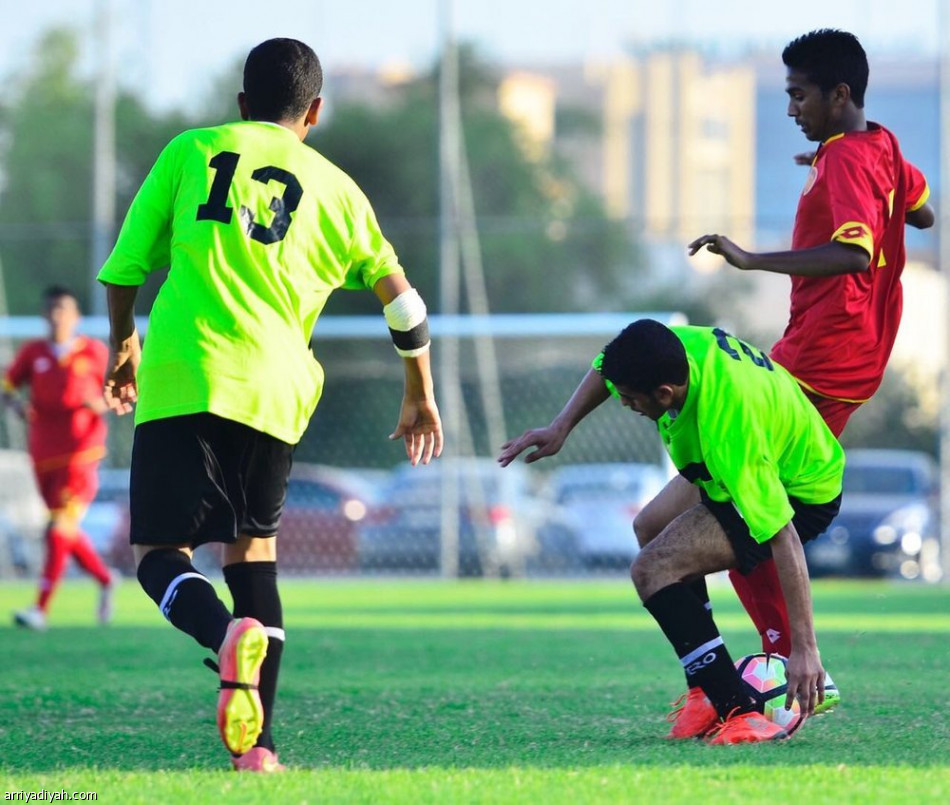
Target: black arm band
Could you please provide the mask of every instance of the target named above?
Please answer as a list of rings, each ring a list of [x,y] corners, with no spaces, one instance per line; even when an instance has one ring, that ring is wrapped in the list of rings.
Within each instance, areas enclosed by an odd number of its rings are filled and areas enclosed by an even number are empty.
[[[400,331],[389,328],[392,340],[397,350],[408,351],[416,350],[426,346],[430,340],[428,319],[424,319],[421,323],[407,331]]]

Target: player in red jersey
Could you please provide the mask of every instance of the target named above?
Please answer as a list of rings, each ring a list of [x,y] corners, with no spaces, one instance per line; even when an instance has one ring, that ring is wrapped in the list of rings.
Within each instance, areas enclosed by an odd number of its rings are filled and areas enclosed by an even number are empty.
[[[789,42],[783,53],[789,101],[787,111],[809,140],[820,144],[816,153],[795,158],[811,166],[800,198],[789,252],[756,253],[746,251],[721,234],[704,235],[688,245],[691,256],[705,247],[741,270],[761,270],[790,275],[792,284],[789,322],[781,339],[774,346],[770,355],[795,376],[836,437],[841,434],[850,415],[876,391],[882,379],[900,321],[902,301],[900,278],[905,263],[904,224],[926,229],[935,223],[927,182],[919,170],[903,158],[896,137],[881,125],[865,120],[864,97],[869,73],[866,55],[857,38],[846,32],[823,28]],[[732,571],[730,580],[761,634],[764,650],[788,655],[790,632],[785,604],[773,563],[767,561],[746,577]],[[654,529],[670,512],[644,510],[643,528]]]
[[[4,401],[27,421],[29,449],[39,490],[51,515],[46,533],[46,557],[36,606],[15,613],[15,622],[23,627],[45,629],[49,605],[70,556],[102,586],[97,616],[102,624],[111,620],[112,576],[79,525],[98,488],[98,465],[105,452],[106,425],[102,415],[108,410],[102,391],[109,351],[101,342],[75,333],[81,316],[75,294],[57,285],[44,291],[44,314],[49,326],[49,338],[30,341],[22,347],[4,376]],[[25,401],[16,392],[22,387],[29,388],[29,399]]]

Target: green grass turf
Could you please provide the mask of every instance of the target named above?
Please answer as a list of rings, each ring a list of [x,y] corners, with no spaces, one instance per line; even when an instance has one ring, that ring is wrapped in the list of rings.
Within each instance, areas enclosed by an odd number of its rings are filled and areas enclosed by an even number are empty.
[[[949,802],[950,798],[950,715],[942,695],[950,689],[950,588],[880,583],[819,582],[814,585],[818,632],[825,662],[844,694],[839,711],[810,721],[789,743],[713,748],[698,742],[665,742],[667,704],[683,691],[682,673],[669,646],[621,576],[600,582],[465,583],[313,580],[283,584],[287,631],[276,734],[282,759],[293,771],[279,777],[231,774],[214,726],[215,676],[199,663],[205,652],[167,624],[137,585],[129,581],[119,590],[117,622],[107,629],[93,626],[95,592],[90,582],[69,582],[56,597],[49,631],[40,635],[8,627],[7,612],[32,600],[32,585],[0,584],[0,791],[94,791],[102,802],[342,802],[707,803],[752,801],[810,803]],[[713,586],[714,611],[735,658],[758,649],[751,627],[728,586]]]

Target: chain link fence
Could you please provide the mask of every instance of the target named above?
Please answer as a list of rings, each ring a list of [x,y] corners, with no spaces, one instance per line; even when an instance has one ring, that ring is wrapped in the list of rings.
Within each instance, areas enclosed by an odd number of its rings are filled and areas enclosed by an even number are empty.
[[[442,458],[426,467],[409,467],[402,444],[387,439],[396,426],[402,395],[402,365],[389,343],[381,317],[326,319],[319,324],[312,348],[327,372],[325,391],[309,428],[297,449],[278,544],[281,573],[299,575],[416,574],[471,576],[578,574],[623,569],[636,552],[631,522],[636,511],[668,478],[665,457],[653,424],[610,400],[579,424],[558,456],[528,466],[520,460],[503,470],[494,462],[503,440],[549,423],[562,407],[600,350],[635,314],[486,317],[480,327],[445,328],[434,316],[432,358],[443,417],[457,424]],[[31,481],[22,423],[8,414],[0,426],[4,479],[0,508],[0,577],[35,574],[41,553],[42,509]],[[132,417],[110,417],[108,456],[102,464],[99,496],[88,512],[84,528],[110,563],[127,574],[134,572],[128,541],[128,471],[133,431]],[[218,570],[217,548],[205,546],[197,557],[206,572]],[[102,337],[105,322],[90,318],[85,323],[86,332]],[[14,351],[40,319],[6,342]],[[484,344],[491,337],[495,361],[486,367]],[[447,400],[458,400],[458,411],[446,410]],[[446,365],[445,349],[458,359]],[[671,314],[653,314],[669,322]]]

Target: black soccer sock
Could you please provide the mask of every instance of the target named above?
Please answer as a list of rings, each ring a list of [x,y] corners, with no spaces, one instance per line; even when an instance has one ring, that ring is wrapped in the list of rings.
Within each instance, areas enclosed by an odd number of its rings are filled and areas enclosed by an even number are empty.
[[[701,602],[706,610],[711,613],[712,609],[709,597],[707,584],[705,576],[702,576],[687,584]],[[699,686],[695,677],[685,674],[688,688],[692,689]]]
[[[678,582],[661,589],[644,602],[644,606],[653,615],[675,650],[686,672],[688,680],[702,688],[723,719],[737,708],[742,712],[754,710],[750,697],[743,690],[740,678],[709,611],[686,583]]]
[[[711,612],[711,604],[705,575],[702,576],[687,584],[687,585],[700,601],[706,610]]]
[[[228,565],[223,568],[224,577],[234,599],[234,617],[254,617],[264,625],[268,635],[268,645],[266,657],[260,671],[259,692],[264,712],[263,729],[255,745],[275,751],[271,730],[273,711],[276,697],[278,678],[284,642],[282,607],[277,585],[277,562],[240,562]]]
[[[194,637],[197,642],[217,653],[220,647],[232,617],[226,606],[218,597],[209,580],[195,569],[189,557],[177,548],[151,550],[138,565],[137,576],[143,589],[157,604],[165,617],[177,628]]]

